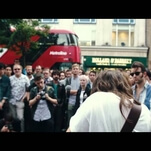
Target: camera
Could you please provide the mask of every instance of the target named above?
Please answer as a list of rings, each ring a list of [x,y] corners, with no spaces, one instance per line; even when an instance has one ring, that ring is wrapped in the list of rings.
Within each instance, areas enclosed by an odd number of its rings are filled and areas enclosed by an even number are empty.
[[[6,124],[5,126],[9,128],[7,129],[11,130],[9,131],[13,130],[13,126],[12,123],[8,123],[10,124]]]
[[[46,92],[45,91],[41,91],[38,93],[41,97],[41,99],[45,99],[45,96]]]

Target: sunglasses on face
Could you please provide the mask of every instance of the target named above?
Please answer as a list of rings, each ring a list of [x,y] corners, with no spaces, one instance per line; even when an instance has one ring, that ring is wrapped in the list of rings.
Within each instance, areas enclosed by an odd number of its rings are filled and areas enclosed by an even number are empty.
[[[134,73],[130,73],[131,76],[134,76],[134,74],[137,76],[142,72],[134,72]]]
[[[20,68],[16,68],[13,70],[20,70]]]

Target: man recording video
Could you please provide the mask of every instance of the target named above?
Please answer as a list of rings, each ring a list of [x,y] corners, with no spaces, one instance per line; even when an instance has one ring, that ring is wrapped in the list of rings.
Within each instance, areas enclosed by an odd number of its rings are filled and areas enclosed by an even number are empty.
[[[0,132],[21,132],[21,123],[19,119],[13,118],[13,114],[12,116],[11,112],[8,112],[8,113],[4,115],[4,118],[0,120]]]
[[[31,131],[34,132],[53,132],[54,130],[54,105],[56,105],[58,103],[55,97],[54,93],[54,89],[50,86],[45,85],[44,80],[44,78],[42,74],[36,74],[36,75],[34,79],[36,86],[32,88],[31,87],[30,94],[29,104],[31,108],[32,118],[32,124]]]

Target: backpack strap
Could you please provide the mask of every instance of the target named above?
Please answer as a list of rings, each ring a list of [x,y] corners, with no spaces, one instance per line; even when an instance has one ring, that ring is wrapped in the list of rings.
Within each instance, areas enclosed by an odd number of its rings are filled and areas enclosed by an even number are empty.
[[[71,85],[71,77],[67,78],[66,78],[65,82],[65,86],[70,85]]]
[[[138,104],[134,103],[133,102],[133,107],[131,109],[126,121],[125,122],[121,130],[121,132],[132,132],[140,116],[142,106],[141,108],[141,104],[137,103]]]

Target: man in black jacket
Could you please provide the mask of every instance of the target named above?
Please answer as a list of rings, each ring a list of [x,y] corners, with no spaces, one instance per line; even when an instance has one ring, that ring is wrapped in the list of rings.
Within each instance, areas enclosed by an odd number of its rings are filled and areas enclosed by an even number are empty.
[[[66,96],[64,83],[63,85],[59,80],[60,72],[58,70],[54,70],[52,73],[52,78],[54,79],[46,84],[49,85],[53,87],[54,88],[54,92],[55,96],[57,99],[58,104],[55,106],[54,113],[54,124],[55,132],[61,132],[66,128],[65,124],[66,125],[65,113],[67,104],[66,103]]]
[[[54,132],[54,106],[59,103],[57,101],[55,98],[54,94],[54,90],[52,87],[48,86],[44,83],[44,78],[42,74],[36,74],[35,78],[34,79],[36,86],[32,88],[31,87],[30,93],[29,106],[31,107],[32,121],[32,126],[31,131],[36,132]]]
[[[1,119],[3,118],[5,113],[7,112],[8,108],[8,103],[10,96],[10,89],[11,91],[10,81],[9,76],[8,78],[5,74],[4,76],[5,65],[2,63],[0,63],[0,119]]]

